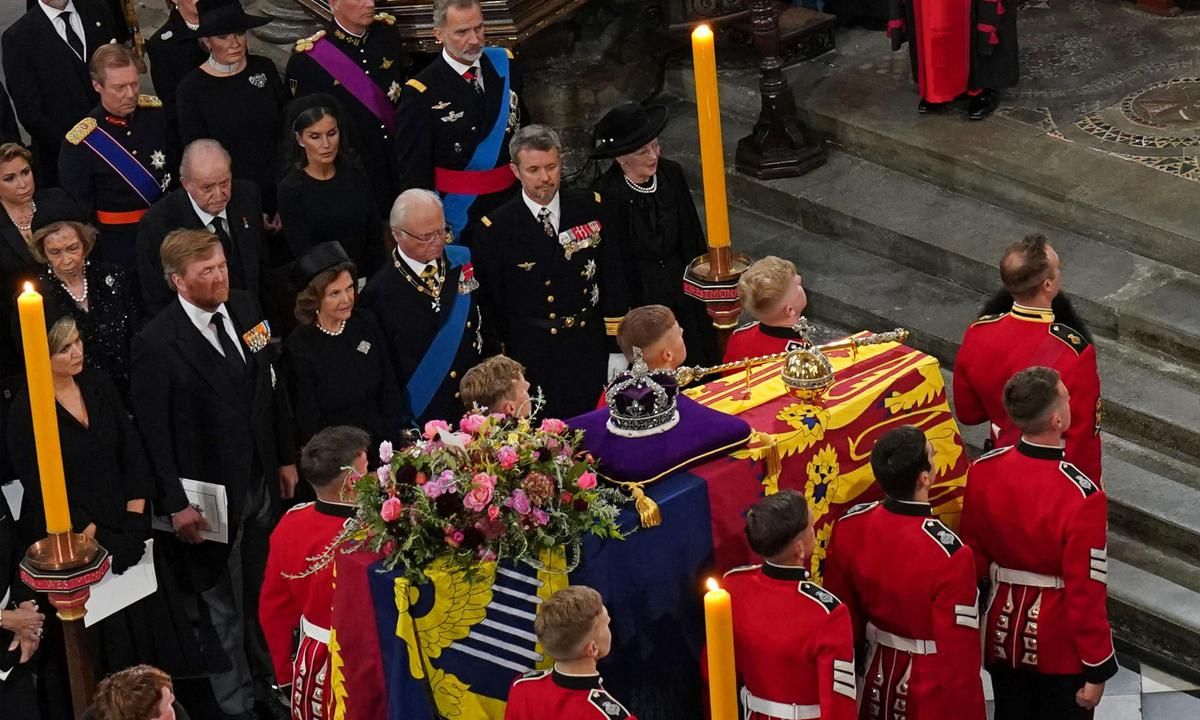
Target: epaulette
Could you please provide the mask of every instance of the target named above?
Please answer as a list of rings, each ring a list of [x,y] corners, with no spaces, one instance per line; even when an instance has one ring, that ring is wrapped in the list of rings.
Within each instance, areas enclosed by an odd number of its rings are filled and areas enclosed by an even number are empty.
[[[1085,498],[1099,491],[1098,486],[1082,471],[1070,462],[1060,461],[1059,465],[1061,472],[1077,486]]]
[[[424,93],[427,89],[426,85],[415,78],[411,78],[406,81],[405,85],[414,89],[420,93]]]
[[[546,669],[542,670],[532,670],[524,673],[514,681],[514,685],[527,681],[540,679],[545,677],[551,673],[551,669]]]
[[[1004,317],[1007,313],[998,313],[996,314],[989,314],[981,316],[974,321],[971,325],[983,324],[995,322]]]
[[[799,592],[823,606],[827,613],[831,612],[837,608],[842,602],[832,593],[813,582],[804,581],[799,584]]]
[[[162,108],[162,102],[160,98],[154,95],[139,94],[137,104],[139,108]]]
[[[73,145],[78,145],[93,131],[97,129],[98,125],[96,120],[90,116],[82,119],[66,133],[66,140]]]
[[[624,319],[624,315],[617,317],[611,317],[605,316],[603,319],[607,336],[616,337],[618,333],[621,323]]]
[[[631,717],[630,713],[614,698],[606,691],[602,689],[592,689],[588,695],[588,702],[603,714],[603,716],[612,720],[624,720]]]
[[[303,502],[295,505],[287,510],[285,514],[289,513],[309,507],[313,506],[315,503],[311,501],[307,502]]]
[[[948,556],[952,556],[956,552],[964,546],[961,539],[948,527],[939,520],[932,518],[928,518],[922,524],[922,529],[936,542]]]
[[[1088,340],[1080,333],[1062,323],[1054,322],[1049,324],[1049,330],[1050,334],[1062,341],[1074,350],[1077,355],[1081,354],[1090,344]]]
[[[726,571],[723,575],[724,578],[734,574],[755,570],[761,568],[761,564],[751,564],[747,565],[739,566]]]
[[[486,216],[482,216],[480,222],[486,227],[492,227],[492,221]]]
[[[839,520],[843,520],[849,517],[865,513],[879,504],[878,500],[871,502],[861,503],[852,507],[842,514]]]
[[[325,36],[325,30],[319,30],[319,31],[310,36],[299,39],[295,42],[294,48],[296,52],[308,52],[314,47],[315,43]]]
[[[515,58],[514,54],[512,50],[508,48],[505,48],[505,53],[506,51],[507,56],[510,60]]]
[[[996,448],[984,453],[977,458],[975,462],[978,462],[1000,456],[1007,451],[1012,449],[1013,446],[1003,446],[1005,447]]]
[[[594,192],[594,198],[596,203],[601,203],[601,194],[598,192]]]
[[[387,12],[379,12],[374,15],[374,21],[378,22],[382,22],[390,26],[394,26],[396,22],[396,17]]]

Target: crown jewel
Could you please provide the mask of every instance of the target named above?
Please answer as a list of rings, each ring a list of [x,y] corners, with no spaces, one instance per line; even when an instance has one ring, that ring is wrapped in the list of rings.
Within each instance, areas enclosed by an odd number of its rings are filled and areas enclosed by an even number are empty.
[[[678,384],[672,371],[650,371],[639,348],[635,347],[632,367],[614,378],[607,388],[605,398],[610,413],[606,428],[614,434],[625,437],[641,437],[667,431],[679,422],[676,397],[678,392]]]

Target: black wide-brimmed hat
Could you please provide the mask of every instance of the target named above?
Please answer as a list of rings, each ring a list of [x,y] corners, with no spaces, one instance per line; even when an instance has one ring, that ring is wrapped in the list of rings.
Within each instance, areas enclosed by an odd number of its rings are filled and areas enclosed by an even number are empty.
[[[199,0],[197,7],[199,28],[188,33],[190,37],[198,38],[224,35],[244,32],[271,22],[271,18],[246,13],[239,0]]]
[[[293,264],[290,274],[292,282],[297,290],[302,290],[308,286],[317,275],[333,267],[351,261],[340,242],[336,241],[328,241],[314,246]]]
[[[631,102],[616,107],[607,112],[596,125],[593,135],[593,147],[590,154],[593,159],[610,159],[635,151],[659,136],[667,122],[667,108],[659,105],[644,107],[640,104]]]

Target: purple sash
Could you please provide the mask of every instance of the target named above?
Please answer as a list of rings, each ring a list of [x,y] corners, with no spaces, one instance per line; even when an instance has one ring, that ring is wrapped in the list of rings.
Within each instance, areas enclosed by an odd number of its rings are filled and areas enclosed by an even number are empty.
[[[395,109],[387,95],[364,71],[357,63],[342,52],[327,39],[323,37],[314,43],[308,54],[380,121],[389,133],[395,132]]]

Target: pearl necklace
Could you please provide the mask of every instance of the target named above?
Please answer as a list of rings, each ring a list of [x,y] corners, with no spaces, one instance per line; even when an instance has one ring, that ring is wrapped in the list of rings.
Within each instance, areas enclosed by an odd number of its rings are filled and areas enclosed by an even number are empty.
[[[227,75],[231,75],[241,70],[244,61],[232,64],[227,64],[217,61],[211,54],[206,62],[208,65],[217,71]]]
[[[657,175],[656,174],[651,177],[651,183],[649,187],[645,187],[633,181],[627,176],[623,176],[626,183],[630,189],[642,194],[652,194],[656,192],[658,185]]]
[[[37,204],[32,200],[30,202],[30,210],[27,223],[20,223],[10,214],[10,218],[21,233],[28,233],[31,229],[34,216],[37,211]]]
[[[88,294],[88,283],[85,270],[83,274],[83,288],[81,296],[74,295],[66,283],[60,279],[57,279],[67,293],[75,303],[81,307],[87,302]]]
[[[328,330],[321,325],[319,321],[315,322],[316,327],[325,334],[331,336],[340,336],[344,330],[346,325],[346,320],[341,320],[337,330],[335,331]]]

